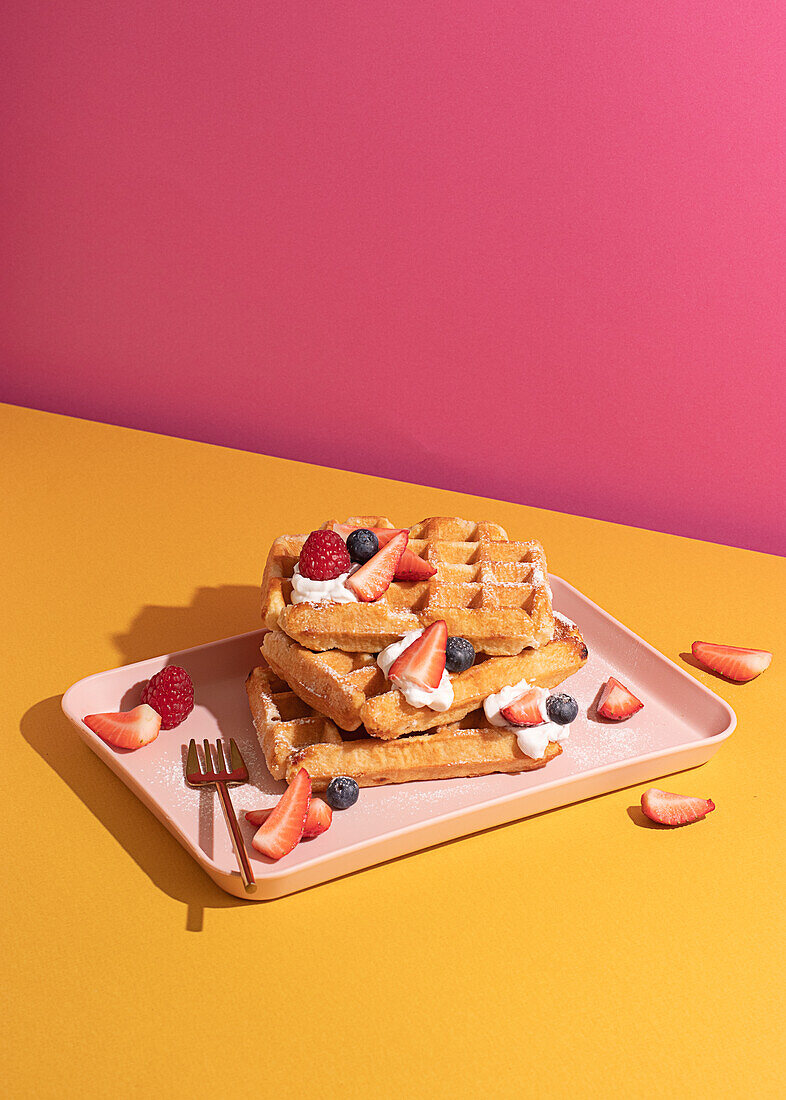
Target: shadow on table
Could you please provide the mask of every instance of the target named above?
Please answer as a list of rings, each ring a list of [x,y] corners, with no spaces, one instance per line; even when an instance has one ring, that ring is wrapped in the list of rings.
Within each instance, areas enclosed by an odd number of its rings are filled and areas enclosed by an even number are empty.
[[[187,906],[186,929],[197,932],[202,930],[205,909],[258,904],[233,897],[219,888],[124,784],[82,742],[61,710],[61,696],[54,696],[36,703],[23,716],[20,729],[24,738],[112,834],[137,864],[161,890]],[[197,589],[188,607],[147,606],[141,609],[126,632],[112,637],[125,664],[252,630],[259,626],[259,588],[250,586],[225,586]]]
[[[126,632],[112,635],[112,640],[122,657],[121,664],[129,664],[167,653],[196,646],[260,628],[260,589],[255,586],[234,586],[226,585],[213,588],[205,587],[196,589],[190,605],[181,607],[150,605],[141,608]]]

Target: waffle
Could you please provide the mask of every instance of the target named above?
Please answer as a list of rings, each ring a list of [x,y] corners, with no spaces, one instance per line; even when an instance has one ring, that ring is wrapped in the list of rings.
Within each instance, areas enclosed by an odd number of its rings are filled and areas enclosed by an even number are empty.
[[[436,575],[425,581],[394,581],[378,600],[368,603],[290,604],[291,580],[306,534],[276,538],[269,554],[262,582],[262,617],[268,629],[280,629],[309,650],[324,651],[336,648],[348,652],[375,653],[407,633],[441,619],[447,623],[449,635],[467,637],[479,654],[512,655],[552,640],[554,624],[545,554],[539,541],[511,542],[503,528],[493,523],[438,517],[425,520],[410,528],[408,548],[437,567]],[[390,520],[378,517],[354,517],[347,524],[392,528]],[[322,525],[331,528],[333,520]]]
[[[491,726],[482,710],[474,710],[457,722],[433,730],[388,742],[365,736],[361,727],[350,741],[343,738],[335,724],[297,697],[271,669],[263,664],[253,670],[245,683],[254,722],[271,776],[290,781],[302,766],[308,770],[314,791],[324,790],[336,775],[345,775],[355,779],[359,786],[374,786],[415,781],[477,776],[498,772],[513,773],[541,768],[561,753],[560,745],[550,742],[542,759],[534,760],[521,753],[514,733]]]
[[[393,739],[409,733],[459,721],[471,711],[479,707],[487,696],[524,679],[536,686],[552,688],[579,669],[587,658],[587,648],[577,628],[557,619],[553,640],[538,649],[526,649],[516,656],[500,657],[479,656],[474,665],[464,672],[450,676],[454,691],[454,706],[442,713],[409,705],[400,691],[392,687],[378,666],[374,655],[333,651],[315,653],[304,648],[280,630],[269,632],[263,640],[262,654],[270,668],[306,703],[329,718],[343,730],[352,731],[363,725],[367,733],[376,738]]]

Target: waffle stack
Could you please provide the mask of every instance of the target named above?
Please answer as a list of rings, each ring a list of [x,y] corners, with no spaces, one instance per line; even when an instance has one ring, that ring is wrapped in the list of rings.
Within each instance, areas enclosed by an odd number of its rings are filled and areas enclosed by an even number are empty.
[[[277,538],[269,553],[262,584],[262,616],[267,629],[261,649],[262,659],[246,681],[249,704],[269,770],[275,779],[289,779],[303,766],[310,774],[314,790],[323,790],[336,775],[351,776],[362,786],[535,769],[561,754],[559,744],[550,743],[544,756],[536,761],[520,751],[515,732],[491,725],[483,709],[483,700],[505,687],[526,680],[530,685],[552,689],[581,667],[588,653],[578,628],[553,614],[544,551],[538,542],[511,542],[499,525],[433,517],[410,528],[408,548],[436,568],[436,575],[424,581],[393,581],[382,597],[372,603],[290,603],[292,577],[306,534]],[[376,654],[408,631],[421,629],[442,618],[450,635],[468,637],[477,653],[474,665],[450,677],[454,698],[446,712],[411,706],[377,666]],[[355,517],[342,524],[329,520],[323,527],[343,531],[355,527],[397,530],[385,517]]]

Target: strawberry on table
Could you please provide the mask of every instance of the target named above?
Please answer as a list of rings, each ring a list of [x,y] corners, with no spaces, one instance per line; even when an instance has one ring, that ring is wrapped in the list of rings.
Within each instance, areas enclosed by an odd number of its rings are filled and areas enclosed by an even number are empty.
[[[310,839],[322,834],[329,828],[332,821],[332,811],[329,805],[322,799],[318,797],[313,797],[310,802],[301,839]],[[245,812],[245,816],[251,825],[260,826],[269,818],[274,808],[270,807]]]
[[[712,800],[689,796],[685,796],[664,791],[657,788],[650,788],[642,794],[641,803],[643,813],[650,819],[658,823],[671,826],[684,825],[701,819],[714,810],[715,806]]]
[[[251,843],[256,850],[276,861],[293,850],[302,837],[311,799],[311,780],[307,771],[301,768],[270,814],[257,831]]]
[[[363,602],[371,602],[377,599],[389,588],[408,540],[408,532],[401,531],[346,580],[345,585]]]
[[[772,652],[697,641],[691,647],[693,656],[712,671],[734,681],[742,683],[750,681],[767,669],[772,659]]]
[[[603,689],[597,708],[598,714],[607,719],[618,721],[628,718],[643,708],[644,704],[626,687],[614,677],[610,677]]]
[[[83,721],[89,728],[106,742],[118,748],[133,750],[149,744],[158,736],[162,723],[161,717],[153,708],[146,704],[142,704],[129,712],[110,712],[91,714],[84,717]]]
[[[541,725],[545,720],[543,710],[543,705],[549,693],[544,689],[535,687],[529,690],[510,704],[500,710],[501,716],[512,725],[527,727]]]
[[[447,625],[444,621],[438,620],[432,624],[399,655],[390,668],[388,678],[394,683],[398,684],[402,682],[415,685],[426,690],[435,690],[439,687],[446,662]]]

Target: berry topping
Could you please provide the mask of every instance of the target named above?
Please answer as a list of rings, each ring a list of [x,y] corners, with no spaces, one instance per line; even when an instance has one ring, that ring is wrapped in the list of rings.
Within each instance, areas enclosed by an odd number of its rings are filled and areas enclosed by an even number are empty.
[[[181,666],[167,666],[149,680],[142,693],[142,702],[152,707],[161,717],[161,729],[168,730],[175,728],[187,718],[194,706],[194,686],[188,673]]]
[[[446,664],[447,625],[444,621],[440,620],[432,624],[399,655],[390,668],[388,678],[394,683],[405,682],[429,691],[436,690],[439,686]]]
[[[362,528],[353,531],[347,536],[346,546],[352,561],[363,564],[376,554],[380,548],[378,537],[369,529]]]
[[[162,723],[161,716],[149,705],[143,704],[128,712],[117,712],[92,714],[84,717],[83,721],[89,728],[106,742],[116,747],[124,749],[135,749],[150,743],[158,736]]]
[[[692,655],[711,670],[729,679],[739,682],[748,682],[764,671],[769,665],[772,659],[772,652],[697,641],[692,644]]]
[[[605,718],[616,721],[626,719],[641,709],[644,704],[614,677],[610,677],[602,691],[597,708],[598,714]]]
[[[393,579],[401,556],[406,546],[408,538],[407,532],[401,531],[347,579],[346,586],[363,602],[371,602],[379,598],[388,588]],[[335,534],[330,532],[321,532],[325,534]]]
[[[318,530],[311,533],[306,540],[301,551],[298,564],[301,575],[313,580],[322,581],[332,580],[349,571],[351,563],[344,540],[336,532],[328,530]]]
[[[302,767],[296,775],[270,814],[257,831],[252,840],[252,845],[256,850],[272,859],[277,860],[292,851],[302,837],[311,799],[311,783],[309,773]]]
[[[301,839],[310,839],[323,833],[329,828],[332,820],[332,809],[321,798],[313,797],[310,802]],[[249,823],[257,827],[263,824],[271,815],[273,808],[265,808],[246,812],[245,816]]]
[[[304,829],[303,837],[309,839],[320,835],[329,829],[332,822],[332,807],[321,798],[312,798],[309,809]]]
[[[475,658],[475,650],[471,643],[464,637],[448,637],[446,645],[446,668],[449,673],[460,673],[465,671],[473,665]]]
[[[684,825],[701,819],[714,810],[715,806],[712,800],[680,795],[650,787],[641,797],[642,812],[650,819],[661,824],[672,826]]]
[[[527,727],[537,726],[544,722],[542,707],[546,689],[536,687],[528,690],[519,698],[500,710],[501,716],[512,725]]]
[[[356,526],[345,524],[334,523],[332,529],[337,533],[346,541],[351,533],[358,530],[369,530],[377,537],[380,548],[385,546],[393,538],[407,529],[383,528],[360,528]]]
[[[567,725],[574,721],[578,714],[578,702],[567,692],[549,696],[546,702],[546,709],[549,720],[560,725]]]
[[[416,581],[425,580],[435,575],[437,571],[436,567],[407,548],[403,553],[395,573],[395,580],[409,580]]]
[[[349,808],[357,802],[359,795],[359,786],[354,779],[344,776],[338,776],[331,780],[325,793],[325,798],[329,806],[336,810],[344,810]]]

